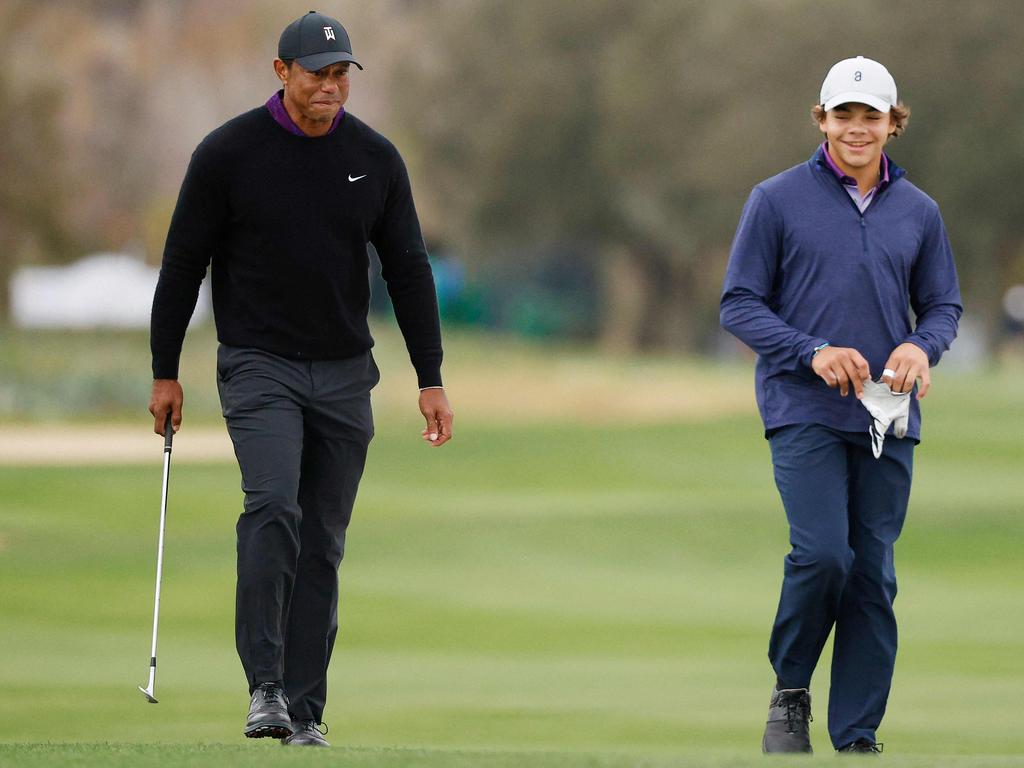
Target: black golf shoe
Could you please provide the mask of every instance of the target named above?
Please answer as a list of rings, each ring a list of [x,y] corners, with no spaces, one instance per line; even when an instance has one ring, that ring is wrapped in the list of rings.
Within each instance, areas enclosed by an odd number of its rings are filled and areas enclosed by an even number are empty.
[[[293,734],[293,729],[289,714],[287,697],[280,685],[276,683],[269,682],[260,684],[253,692],[245,728],[244,735],[249,738],[285,738]]]
[[[811,699],[809,691],[805,688],[780,690],[774,687],[771,700],[767,722],[762,743],[762,752],[767,753],[811,753],[812,749],[809,734],[809,724],[811,720]]]
[[[327,731],[326,725],[321,723],[325,730],[320,730],[314,720],[292,720],[291,727],[293,732],[289,737],[281,739],[281,744],[287,746],[301,746],[330,747],[329,743],[325,740],[324,735]]]
[[[879,754],[883,752],[883,744],[871,741],[865,738],[861,738],[852,743],[838,749],[836,753],[845,754]]]

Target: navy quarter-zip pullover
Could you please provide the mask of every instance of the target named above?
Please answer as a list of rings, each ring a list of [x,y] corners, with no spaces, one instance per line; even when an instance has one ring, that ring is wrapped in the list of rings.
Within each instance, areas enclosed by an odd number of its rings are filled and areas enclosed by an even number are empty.
[[[934,367],[955,338],[962,305],[952,252],[937,203],[906,179],[904,170],[889,161],[890,183],[879,188],[871,204],[862,214],[829,167],[820,147],[809,160],[757,185],[746,202],[732,247],[721,301],[720,324],[758,353],[755,379],[757,402],[766,432],[790,424],[815,423],[846,431],[866,431],[870,417],[852,393],[845,398],[825,384],[810,367],[815,347],[824,344],[857,349],[869,363],[872,378],[879,379],[889,354],[901,343],[912,342],[923,349]],[[920,440],[920,410],[913,399],[907,436]]]

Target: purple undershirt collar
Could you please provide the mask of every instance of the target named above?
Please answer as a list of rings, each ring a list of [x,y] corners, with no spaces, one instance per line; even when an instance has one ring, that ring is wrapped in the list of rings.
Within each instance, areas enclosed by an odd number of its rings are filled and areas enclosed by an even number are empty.
[[[277,123],[292,134],[304,137],[309,137],[295,123],[290,116],[282,102],[283,90],[279,90],[268,99],[265,106]],[[333,121],[329,131],[324,135],[329,135],[335,131],[343,117],[344,113],[344,107],[341,107]]]
[[[857,186],[856,180],[844,173],[835,162],[829,153],[828,148],[828,142],[824,141],[821,146],[821,150],[824,158],[827,165],[832,171],[844,186]],[[881,179],[875,188],[880,188],[884,185],[890,183],[889,165],[889,161],[886,154],[883,151],[881,159]]]

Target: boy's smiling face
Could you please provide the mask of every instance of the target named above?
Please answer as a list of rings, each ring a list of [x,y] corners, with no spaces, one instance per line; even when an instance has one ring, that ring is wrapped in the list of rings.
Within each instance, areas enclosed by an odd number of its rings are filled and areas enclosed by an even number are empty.
[[[854,176],[867,167],[879,167],[884,146],[896,127],[889,112],[882,112],[865,104],[857,103],[843,103],[828,111],[819,123],[819,128],[828,140],[830,154],[842,170],[849,175]]]

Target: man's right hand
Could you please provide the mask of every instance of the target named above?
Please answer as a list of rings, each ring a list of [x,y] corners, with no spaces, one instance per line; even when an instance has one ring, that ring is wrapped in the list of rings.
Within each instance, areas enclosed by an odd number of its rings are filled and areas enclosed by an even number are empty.
[[[870,369],[868,363],[856,349],[830,346],[822,348],[812,359],[811,366],[815,373],[831,388],[838,387],[842,396],[847,396],[851,384],[859,401],[863,395],[863,382],[870,378]]]
[[[179,381],[172,379],[154,379],[153,384],[149,410],[154,417],[154,433],[163,436],[165,427],[167,412],[171,413],[174,432],[179,430],[182,418],[183,391]]]

